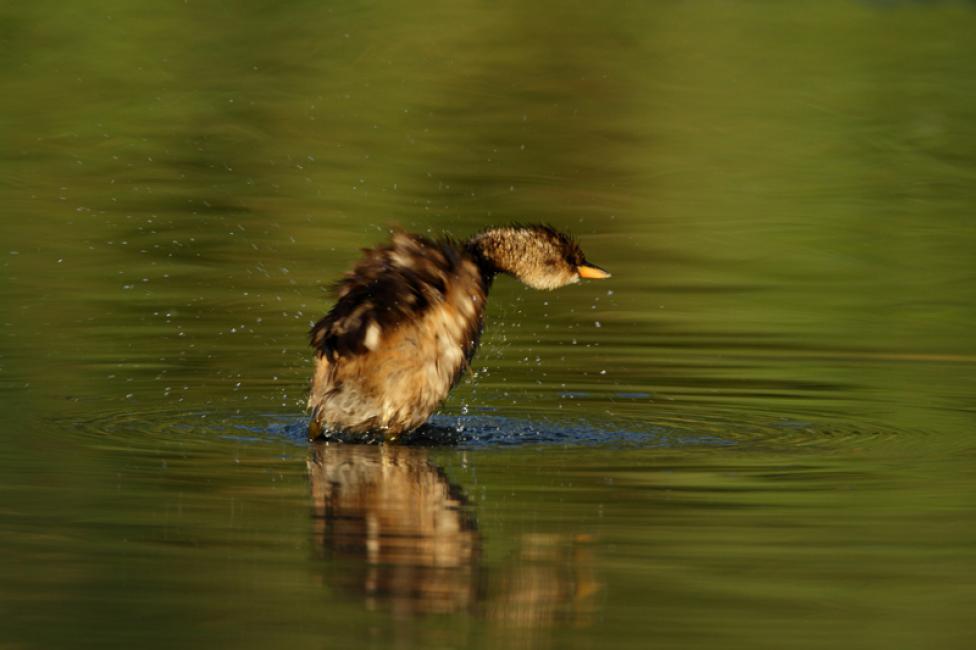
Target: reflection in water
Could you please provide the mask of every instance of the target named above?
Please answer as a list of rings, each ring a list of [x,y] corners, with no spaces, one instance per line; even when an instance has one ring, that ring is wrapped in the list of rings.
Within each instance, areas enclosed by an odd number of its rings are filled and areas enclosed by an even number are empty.
[[[595,575],[589,536],[539,535],[522,536],[517,560],[489,579],[489,597],[484,604],[484,614],[490,619],[504,625],[508,629],[525,629],[558,621],[582,625],[592,622],[596,606],[594,596],[598,593],[600,584]]]
[[[598,591],[587,536],[528,534],[521,536],[516,557],[495,570],[480,566],[481,541],[473,514],[460,488],[450,483],[444,471],[429,460],[427,448],[384,445],[315,444],[311,446],[308,463],[315,517],[314,527],[315,543],[326,559],[342,559],[340,574],[330,580],[342,589],[363,594],[370,609],[385,603],[398,615],[470,611],[509,626],[530,627],[556,621],[587,622],[593,610],[593,597]]]
[[[364,558],[363,575],[352,577],[356,583],[348,586],[363,590],[370,605],[387,599],[398,613],[427,612],[448,612],[466,609],[473,603],[475,590],[474,568],[478,549],[478,538],[473,519],[464,507],[464,497],[447,479],[443,472],[428,461],[426,449],[384,445],[316,444],[312,448],[308,464],[314,504],[316,544],[328,555]]]

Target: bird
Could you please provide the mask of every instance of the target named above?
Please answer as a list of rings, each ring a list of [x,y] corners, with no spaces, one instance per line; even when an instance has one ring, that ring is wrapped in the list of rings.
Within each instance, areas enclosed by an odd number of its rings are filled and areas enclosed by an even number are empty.
[[[457,383],[477,351],[485,317],[486,299],[496,275],[509,274],[534,289],[551,290],[587,279],[608,279],[611,273],[587,260],[575,238],[549,225],[514,225],[485,229],[465,241],[447,237],[433,239],[394,228],[389,242],[363,251],[363,257],[334,286],[337,302],[309,331],[309,342],[314,351],[314,369],[309,388],[309,438],[330,437],[347,440],[396,442],[425,423]]]

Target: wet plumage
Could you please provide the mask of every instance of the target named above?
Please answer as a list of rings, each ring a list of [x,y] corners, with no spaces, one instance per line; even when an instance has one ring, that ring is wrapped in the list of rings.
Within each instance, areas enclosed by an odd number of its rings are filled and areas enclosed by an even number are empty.
[[[422,425],[446,397],[476,352],[484,317],[487,294],[496,273],[509,273],[535,289],[552,289],[578,281],[580,277],[608,277],[607,273],[587,262],[579,246],[570,237],[547,226],[516,226],[487,230],[464,242],[447,239],[433,240],[417,235],[395,232],[390,243],[364,250],[364,257],[336,284],[337,303],[310,331],[310,342],[315,351],[315,368],[308,402],[312,415],[309,437],[335,432],[392,440]]]

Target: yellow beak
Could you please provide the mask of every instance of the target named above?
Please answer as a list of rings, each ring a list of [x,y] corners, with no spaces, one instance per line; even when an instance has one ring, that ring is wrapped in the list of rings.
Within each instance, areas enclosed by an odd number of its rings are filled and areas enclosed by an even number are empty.
[[[611,277],[611,274],[607,271],[597,266],[588,263],[586,264],[582,264],[577,267],[577,270],[579,277],[587,279],[605,279]]]

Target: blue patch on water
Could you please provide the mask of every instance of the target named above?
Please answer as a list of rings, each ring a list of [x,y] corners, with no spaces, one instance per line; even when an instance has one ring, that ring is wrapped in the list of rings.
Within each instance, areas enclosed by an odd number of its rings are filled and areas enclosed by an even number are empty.
[[[425,426],[400,440],[404,444],[427,445],[448,445],[464,448],[508,447],[529,445],[658,447],[663,448],[785,445],[797,449],[817,444],[850,444],[894,436],[900,432],[879,429],[869,423],[820,422],[799,417],[767,416],[748,412],[677,409],[658,409],[653,419],[616,415],[601,421],[566,418],[558,414],[528,418],[512,418],[481,410],[463,415],[435,415]],[[140,440],[151,446],[154,440],[177,442],[183,445],[206,444],[207,440],[219,438],[243,444],[261,444],[286,441],[297,446],[307,445],[307,418],[290,413],[235,412],[227,414],[216,411],[179,412],[175,411],[137,412],[127,410],[102,414],[98,417],[72,421],[74,426],[102,441],[112,437],[129,446]],[[364,442],[361,437],[347,438],[343,442]],[[378,442],[383,438],[378,434],[372,442]]]
[[[400,444],[435,446],[449,445],[464,448],[481,448],[555,444],[567,446],[615,445],[669,447],[692,446],[721,446],[734,445],[737,441],[710,434],[699,434],[658,425],[641,427],[607,423],[598,425],[582,420],[568,421],[519,419],[488,415],[467,415],[459,416],[435,415],[424,426],[401,439]],[[224,438],[248,442],[259,441],[261,435],[286,439],[302,445],[307,441],[307,420],[281,417],[269,414],[263,422],[260,416],[233,423],[236,432],[224,434]],[[365,440],[360,437],[334,436],[334,440],[344,442],[380,442],[381,436]]]
[[[228,440],[236,441],[238,442],[255,443],[265,442],[265,439],[254,436],[246,436],[240,435],[226,434],[220,436],[221,439]]]

